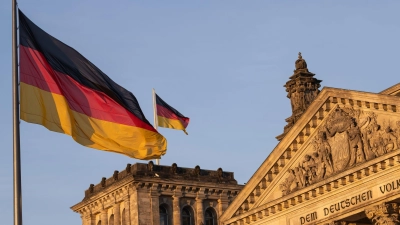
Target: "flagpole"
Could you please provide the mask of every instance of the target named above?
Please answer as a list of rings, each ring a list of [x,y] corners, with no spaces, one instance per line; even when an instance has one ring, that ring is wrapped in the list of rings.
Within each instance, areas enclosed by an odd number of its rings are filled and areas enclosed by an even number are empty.
[[[153,105],[154,121],[154,125],[153,125],[156,130],[158,130],[158,121],[157,114],[156,99],[156,95],[154,87],[152,90],[153,100]],[[156,165],[159,165],[160,161],[159,159],[156,159]]]
[[[21,184],[21,177],[20,154],[20,147],[19,106],[19,93],[18,89],[19,85],[18,74],[18,59],[17,46],[18,42],[17,35],[17,4],[16,0],[12,0],[12,90],[13,112],[13,190],[14,220],[14,225],[22,225],[22,207]]]

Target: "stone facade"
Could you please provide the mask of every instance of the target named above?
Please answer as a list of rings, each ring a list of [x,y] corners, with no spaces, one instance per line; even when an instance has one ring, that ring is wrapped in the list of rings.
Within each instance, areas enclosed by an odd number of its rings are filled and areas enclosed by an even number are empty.
[[[277,139],[281,140],[220,218],[224,225],[259,225],[263,224],[276,225],[303,225],[307,224],[332,225],[362,225],[366,224],[385,225],[399,225],[400,183],[400,83],[378,93],[372,93],[324,87],[309,104],[301,98],[296,100],[304,106],[300,116],[295,116],[293,124]],[[307,68],[305,62],[300,57],[296,64],[296,70]],[[319,85],[314,85],[314,93],[318,93],[315,88]]]
[[[178,167],[175,163],[170,166],[154,165],[152,161],[147,164],[138,163],[133,165],[128,164],[123,172],[115,171],[110,178],[103,177],[98,185],[91,184],[85,192],[85,197],[81,202],[71,207],[72,210],[80,214],[82,219],[82,225],[179,225],[184,224],[182,220],[190,221],[190,225],[216,225],[221,224],[219,218],[239,192],[243,186],[238,184],[234,178],[234,173],[224,171],[220,168],[215,171],[201,169],[198,165],[194,168],[186,168]]]
[[[99,184],[90,186],[86,191],[84,200],[71,208],[81,214],[83,225],[166,225],[210,225],[309,225],[313,224],[324,225],[400,225],[400,83],[393,86],[379,93],[371,93],[326,87],[319,91],[321,81],[314,78],[314,74],[309,72],[305,61],[300,54],[295,64],[296,69],[285,86],[292,106],[292,116],[288,118],[283,133],[276,138],[280,141],[244,187],[237,184],[231,172],[202,170],[197,165],[194,169],[177,167],[176,163],[171,166],[157,166],[152,163],[130,165],[122,172],[115,171],[111,178],[103,178]]]

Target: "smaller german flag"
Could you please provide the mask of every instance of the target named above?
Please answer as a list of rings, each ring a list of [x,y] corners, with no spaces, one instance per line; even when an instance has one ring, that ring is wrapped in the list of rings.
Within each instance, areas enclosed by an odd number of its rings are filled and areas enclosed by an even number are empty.
[[[179,112],[164,101],[156,94],[156,106],[157,114],[158,126],[168,128],[180,130],[184,131],[186,135],[188,134],[185,130],[189,123],[189,118],[184,116]]]

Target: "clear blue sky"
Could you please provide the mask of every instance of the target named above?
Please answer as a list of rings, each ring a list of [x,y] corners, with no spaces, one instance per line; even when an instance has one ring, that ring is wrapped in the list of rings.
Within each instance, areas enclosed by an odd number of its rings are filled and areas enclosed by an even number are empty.
[[[316,74],[316,78],[323,80],[322,86],[336,87],[371,92],[378,92],[399,82],[400,38],[400,1],[266,1],[207,0],[199,1],[176,0],[148,1],[70,0],[66,1],[42,0],[19,0],[19,6],[28,17],[44,30],[80,52],[112,78],[135,95],[148,119],[152,121],[152,103],[151,90],[153,86],[162,98],[191,119],[187,137],[182,131],[163,129],[159,130],[168,140],[168,150],[160,164],[171,165],[174,161],[180,166],[213,169],[220,167],[227,171],[233,171],[239,183],[246,183],[277,143],[275,136],[282,133],[286,118],[291,114],[290,104],[283,86],[293,72],[297,53],[301,51],[310,71]],[[23,213],[24,225],[62,225],[81,224],[79,215],[71,211],[69,207],[79,202],[90,183],[98,184],[102,177],[111,177],[114,170],[123,170],[127,163],[141,162],[121,155],[94,150],[78,145],[68,136],[48,131],[43,127],[21,121]],[[0,217],[3,224],[12,224],[12,154],[11,59],[11,1],[0,1],[0,69],[3,80],[0,84],[1,151],[0,162]]]

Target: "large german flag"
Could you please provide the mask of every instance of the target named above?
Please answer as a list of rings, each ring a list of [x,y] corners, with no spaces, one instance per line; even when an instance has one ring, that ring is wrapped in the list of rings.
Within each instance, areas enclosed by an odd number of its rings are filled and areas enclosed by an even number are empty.
[[[119,153],[138,159],[149,159],[158,158],[166,152],[166,139],[157,132],[145,117],[134,95],[114,82],[110,78],[78,52],[50,35],[37,26],[19,10],[20,58],[20,111],[21,119],[27,122],[43,125],[50,130],[66,134],[72,136],[74,140],[85,146],[97,149]]]
[[[184,116],[179,112],[164,101],[156,94],[156,104],[157,114],[158,126],[168,128],[182,130],[187,134],[186,130],[185,130],[188,125],[190,120],[189,118]]]

